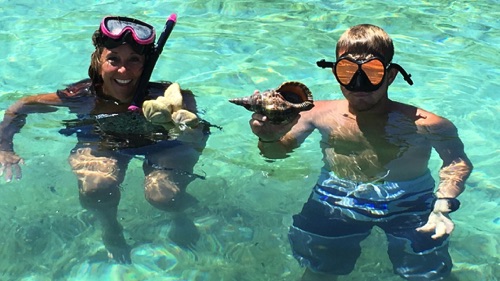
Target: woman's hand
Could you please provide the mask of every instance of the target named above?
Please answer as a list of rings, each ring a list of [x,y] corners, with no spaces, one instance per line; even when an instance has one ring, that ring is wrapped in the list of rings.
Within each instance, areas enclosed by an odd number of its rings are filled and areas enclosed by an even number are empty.
[[[22,174],[20,164],[24,164],[24,160],[17,155],[13,152],[9,151],[0,151],[0,176],[4,175],[5,181],[8,182],[12,181],[13,178],[18,179],[18,180],[22,178]]]

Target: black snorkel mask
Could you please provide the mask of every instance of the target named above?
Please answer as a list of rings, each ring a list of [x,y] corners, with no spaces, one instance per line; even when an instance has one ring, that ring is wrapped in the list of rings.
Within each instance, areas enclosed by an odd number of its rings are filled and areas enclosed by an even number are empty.
[[[353,59],[350,54],[346,53],[339,57],[336,62],[329,62],[324,59],[317,62],[317,66],[323,68],[331,68],[338,83],[350,91],[357,92],[372,92],[378,90],[381,86],[387,73],[390,68],[396,68],[403,76],[403,77],[408,84],[413,85],[413,81],[410,79],[411,75],[406,72],[400,65],[393,63],[385,64],[383,56],[375,55],[367,59],[361,60]]]

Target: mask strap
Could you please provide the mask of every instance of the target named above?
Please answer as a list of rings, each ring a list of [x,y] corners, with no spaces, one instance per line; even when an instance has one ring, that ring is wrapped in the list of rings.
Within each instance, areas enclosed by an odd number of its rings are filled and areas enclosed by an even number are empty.
[[[390,66],[395,68],[402,74],[404,79],[409,85],[413,85],[413,82],[411,78],[411,74],[408,74],[400,65],[393,63],[391,63]]]
[[[327,61],[324,59],[321,60],[316,62],[317,66],[323,68],[323,69],[326,68],[331,68],[333,69],[335,65],[335,64],[336,63]]]

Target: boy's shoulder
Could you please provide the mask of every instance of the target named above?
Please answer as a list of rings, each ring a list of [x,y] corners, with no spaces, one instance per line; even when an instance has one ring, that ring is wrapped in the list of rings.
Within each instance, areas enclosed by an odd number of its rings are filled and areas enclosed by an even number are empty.
[[[319,101],[314,101],[314,106],[312,110],[310,111],[323,114],[327,112],[334,111],[343,111],[347,110],[348,106],[348,104],[346,100],[317,100]]]
[[[455,126],[449,120],[437,114],[415,106],[403,103],[398,102],[396,106],[400,112],[402,112],[409,117],[413,117],[417,126],[422,126],[432,130],[432,128],[442,128],[446,127],[448,128],[452,128]]]
[[[314,101],[314,103],[315,107],[320,108],[330,108],[335,107],[333,108],[347,106],[347,101],[344,99],[340,99],[338,100],[320,100]]]
[[[313,122],[315,126],[319,126],[319,120],[325,121],[326,120],[332,120],[335,116],[339,115],[339,112],[345,112],[347,109],[347,102],[343,100],[318,100],[314,102],[314,107],[310,110],[301,112],[301,117],[302,115],[304,121]]]

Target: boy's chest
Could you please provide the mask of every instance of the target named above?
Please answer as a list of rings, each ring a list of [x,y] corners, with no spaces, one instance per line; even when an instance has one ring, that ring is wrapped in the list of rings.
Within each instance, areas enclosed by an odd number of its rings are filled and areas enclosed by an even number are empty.
[[[335,153],[346,155],[356,155],[362,153],[372,152],[380,157],[387,159],[394,159],[401,156],[406,152],[418,150],[428,151],[430,147],[430,143],[426,136],[413,123],[407,122],[375,122],[371,122],[361,123],[354,120],[350,122],[344,122],[333,128],[328,132],[323,132],[323,147],[334,149]]]

